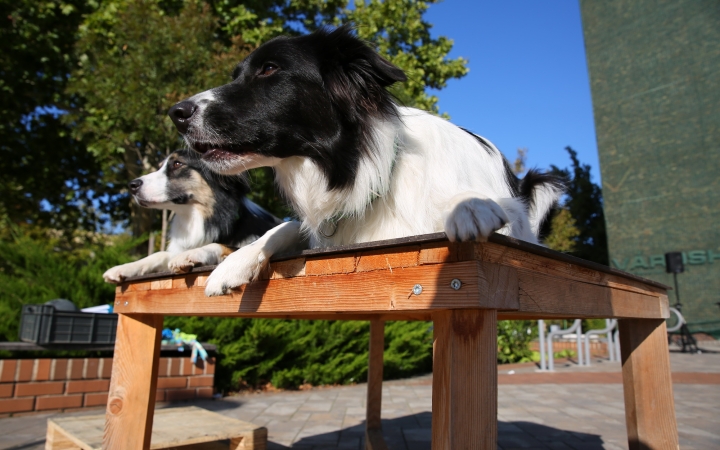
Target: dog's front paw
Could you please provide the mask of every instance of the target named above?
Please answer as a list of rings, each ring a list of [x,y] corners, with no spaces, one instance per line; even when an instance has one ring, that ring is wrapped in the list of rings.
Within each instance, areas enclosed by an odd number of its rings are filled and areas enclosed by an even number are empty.
[[[257,278],[267,261],[267,259],[262,251],[261,247],[252,244],[238,250],[231,254],[211,273],[206,282],[205,293],[208,296],[215,296],[227,294],[233,289],[253,281]]]
[[[473,240],[484,241],[495,231],[503,227],[508,221],[508,217],[502,208],[495,202],[488,199],[472,198],[468,198],[457,203],[453,209],[447,215],[445,221],[445,231],[450,241],[469,241]]]
[[[216,254],[204,248],[197,248],[183,252],[173,257],[168,264],[168,268],[175,273],[187,273],[195,267],[213,265],[217,264],[219,262]]]
[[[135,276],[139,274],[139,271],[135,263],[129,263],[117,266],[116,266],[106,271],[103,275],[105,282],[110,283],[118,284],[122,282],[127,278]]]

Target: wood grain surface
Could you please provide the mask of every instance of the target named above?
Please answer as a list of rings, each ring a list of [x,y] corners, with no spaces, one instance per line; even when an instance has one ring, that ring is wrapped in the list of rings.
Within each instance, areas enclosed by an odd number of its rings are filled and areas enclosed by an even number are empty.
[[[620,337],[622,360],[623,387],[625,402],[625,410],[629,449],[634,450],[675,450],[679,448],[668,347],[666,324],[664,320],[637,320],[625,319],[619,321]]]
[[[432,397],[432,450],[451,450],[460,449],[495,450],[497,443],[497,319],[495,310],[455,310],[439,312],[433,315],[434,331]]]
[[[150,445],[154,411],[163,317],[158,315],[131,315],[119,314],[107,409],[103,443],[103,449],[123,450],[128,449],[148,449]]]

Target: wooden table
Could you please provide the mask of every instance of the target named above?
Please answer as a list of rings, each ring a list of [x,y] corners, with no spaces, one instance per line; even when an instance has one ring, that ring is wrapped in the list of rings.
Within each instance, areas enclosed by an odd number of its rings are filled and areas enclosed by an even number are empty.
[[[259,280],[222,297],[205,298],[204,286],[211,268],[199,268],[186,275],[143,277],[129,280],[116,288],[115,312],[120,313],[103,447],[111,449],[147,449],[150,443],[163,315],[179,315],[297,319],[370,320],[371,329],[366,430],[368,449],[385,448],[380,428],[384,320],[430,320],[434,323],[432,418],[432,446],[434,450],[495,449],[497,440],[497,319],[619,318],[627,431],[631,449],[678,449],[665,319],[669,316],[667,286],[504,236],[493,235],[487,243],[449,243],[442,233],[407,238],[303,252],[274,259]]]
[[[180,447],[184,450],[199,449],[227,449],[228,445],[221,445],[221,441],[230,441],[230,450],[265,450],[267,442],[267,429],[197,407],[182,407],[157,410],[154,415],[151,449],[174,449]],[[99,450],[102,446],[105,415],[97,414],[84,416],[56,417],[48,419],[46,450],[66,450],[70,449]]]

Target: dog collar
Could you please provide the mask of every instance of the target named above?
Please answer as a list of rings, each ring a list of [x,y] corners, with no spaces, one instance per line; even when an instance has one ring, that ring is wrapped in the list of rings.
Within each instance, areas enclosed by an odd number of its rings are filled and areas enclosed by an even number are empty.
[[[337,230],[339,223],[344,217],[344,213],[341,212],[323,221],[318,229],[319,233],[328,239],[333,236]],[[396,134],[393,144],[393,157],[391,162],[390,177],[392,177],[400,145],[399,137]],[[365,209],[370,206],[373,202],[384,194],[379,194],[371,191]]]

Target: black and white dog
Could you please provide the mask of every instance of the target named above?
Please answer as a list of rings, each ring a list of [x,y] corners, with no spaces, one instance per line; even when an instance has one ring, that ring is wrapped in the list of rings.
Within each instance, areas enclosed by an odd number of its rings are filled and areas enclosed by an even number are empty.
[[[190,150],[178,150],[170,155],[162,162],[159,170],[129,182],[130,190],[138,204],[144,207],[170,210],[176,213],[171,223],[169,235],[170,241],[167,251],[157,252],[138,261],[113,267],[105,272],[103,276],[106,282],[118,283],[129,277],[171,270],[177,273],[186,272],[194,267],[218,264],[228,255],[237,249],[251,242],[282,222],[244,196],[249,192],[246,182],[239,177],[230,177],[213,174],[204,167],[197,153]]]
[[[261,46],[236,66],[230,83],[196,95],[171,107],[169,114],[190,147],[201,154],[203,162],[216,173],[231,175],[259,166],[273,166],[278,185],[302,221],[283,223],[258,240],[229,256],[207,279],[206,295],[219,295],[253,280],[271,255],[294,245],[303,231],[309,235],[311,247],[356,243],[445,231],[450,240],[484,240],[495,231],[530,242],[537,242],[537,233],[546,215],[563,191],[560,180],[531,170],[521,181],[513,174],[506,159],[493,144],[438,117],[416,109],[397,106],[385,88],[406,79],[404,72],[384,59],[351,32],[349,26],[298,37],[278,37]]]

